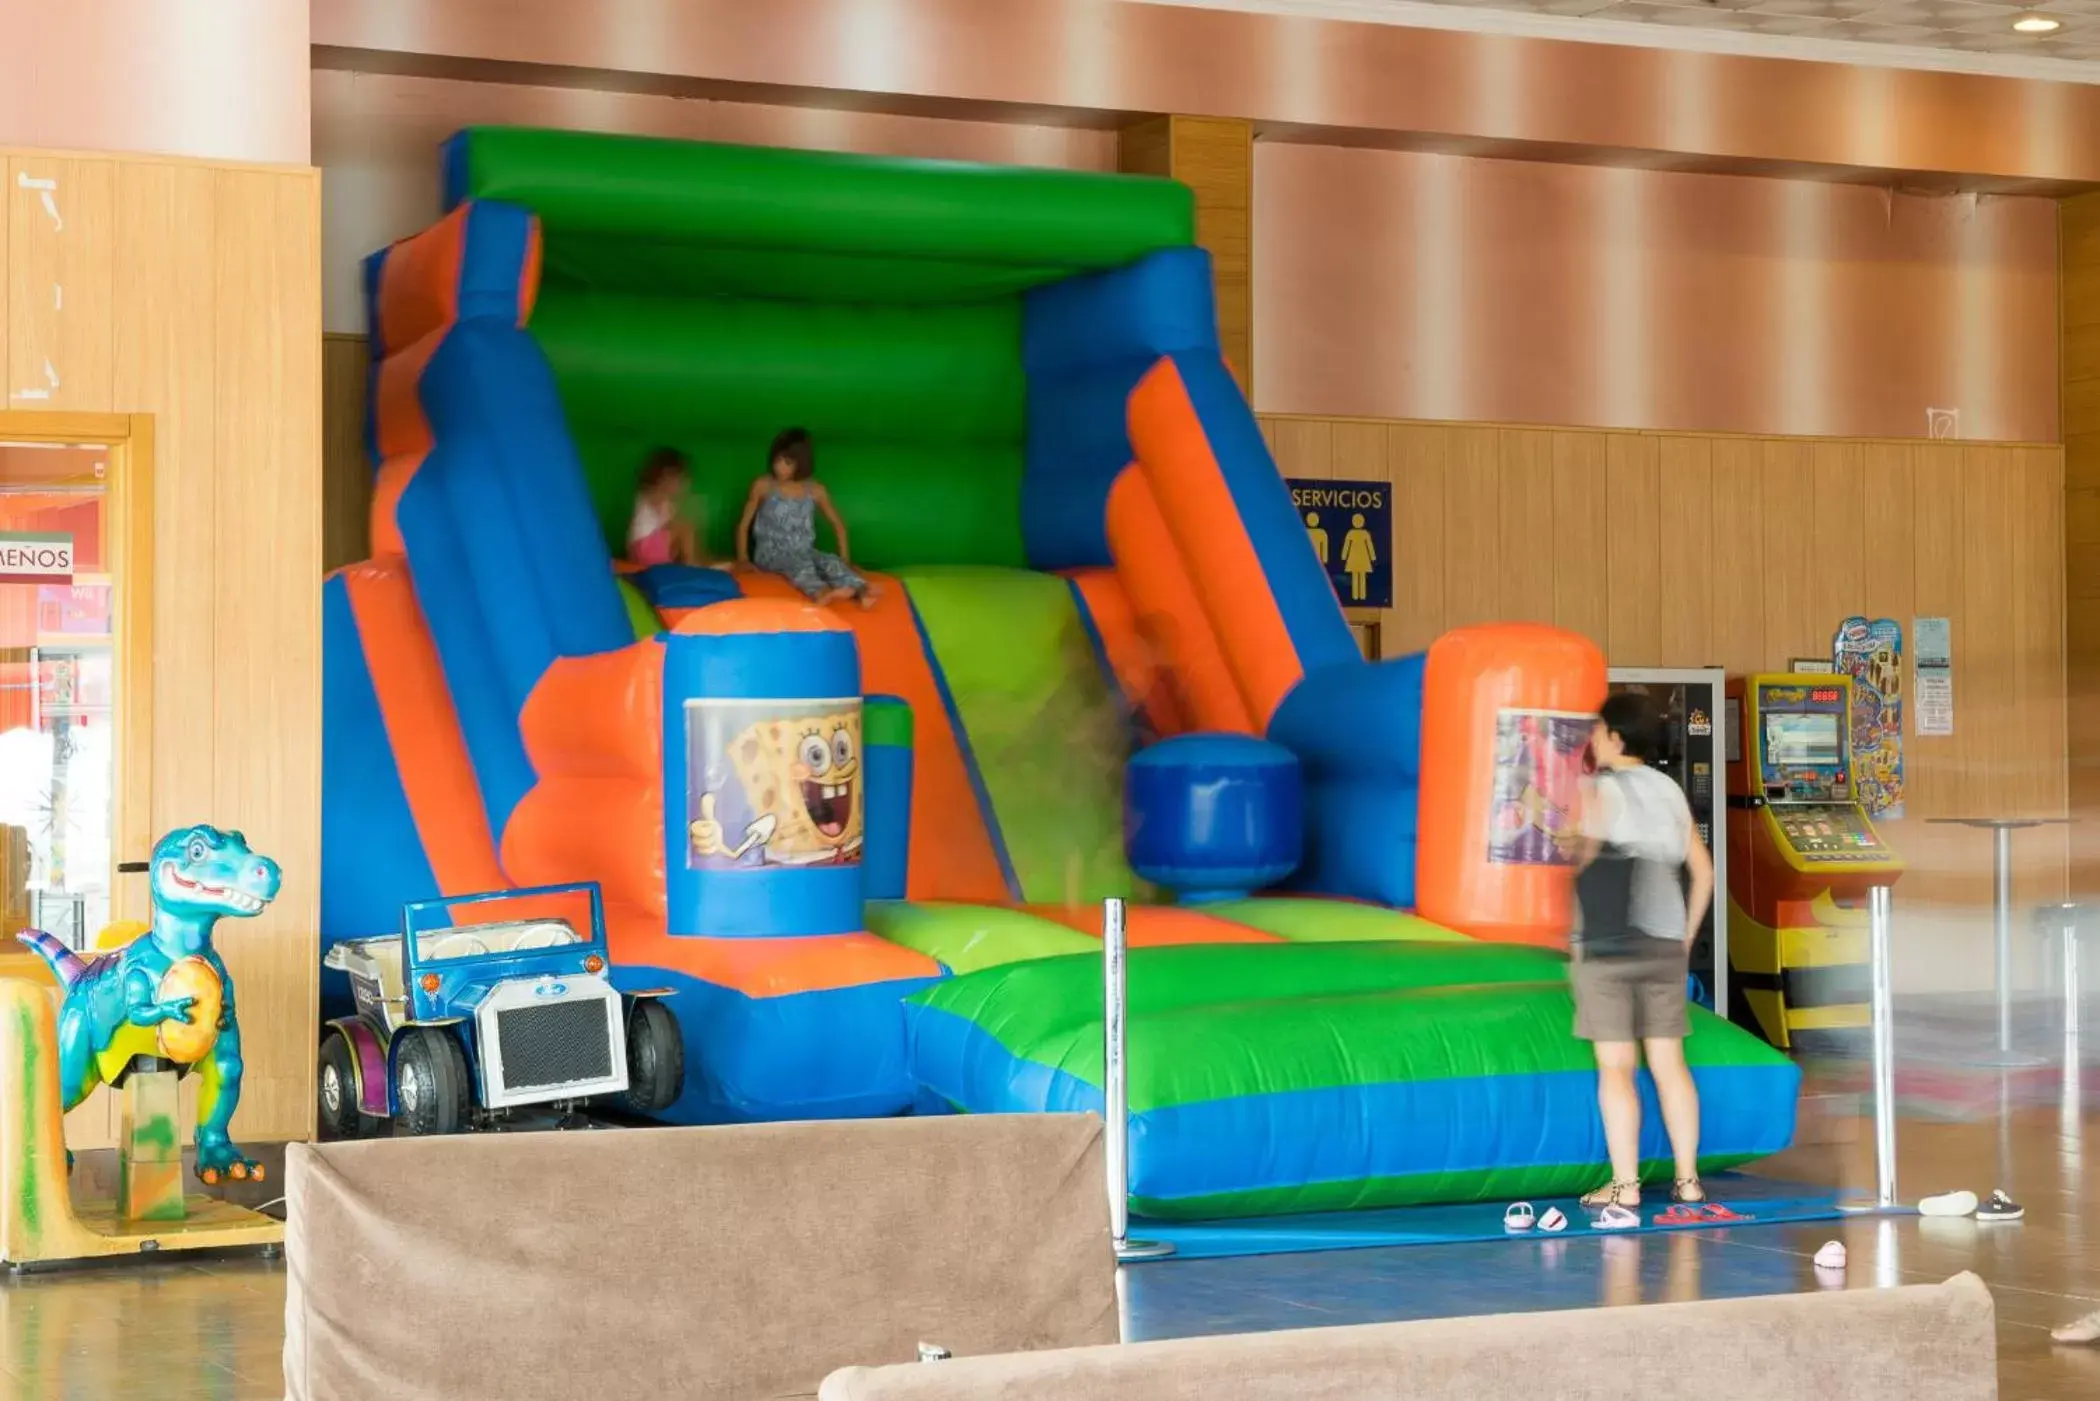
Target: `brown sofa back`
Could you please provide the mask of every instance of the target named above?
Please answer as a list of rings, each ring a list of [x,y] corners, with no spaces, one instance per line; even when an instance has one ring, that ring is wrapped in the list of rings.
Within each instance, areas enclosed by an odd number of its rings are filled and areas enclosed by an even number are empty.
[[[1024,1115],[569,1133],[504,1134],[294,1146],[287,1155],[288,1291],[285,1367],[288,1401],[570,1401],[577,1397],[678,1396],[736,1401],[813,1395],[822,1376],[840,1366],[912,1360],[918,1340],[933,1340],[961,1355],[1115,1342],[1118,1335],[1099,1120],[1089,1117]]]
[[[1938,1285],[1288,1331],[844,1370],[824,1381],[821,1401],[1143,1401],[1392,1401],[1750,1401],[1818,1397],[1860,1401],[1987,1401],[1997,1395],[1993,1304],[1974,1274]]]

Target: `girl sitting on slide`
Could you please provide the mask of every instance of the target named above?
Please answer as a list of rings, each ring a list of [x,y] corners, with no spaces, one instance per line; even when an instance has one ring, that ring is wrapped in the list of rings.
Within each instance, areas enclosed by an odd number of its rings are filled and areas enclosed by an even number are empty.
[[[754,563],[759,569],[781,575],[816,603],[827,604],[854,597],[864,609],[874,606],[878,590],[850,568],[847,529],[823,485],[813,480],[815,474],[813,442],[807,430],[792,427],[776,436],[769,451],[767,474],[753,481],[736,533],[739,562]],[[836,555],[815,548],[815,516],[820,509],[834,532],[840,550]]]
[[[690,488],[690,468],[685,456],[674,448],[659,447],[647,456],[638,475],[636,494],[628,535],[628,555],[635,563],[650,566],[674,563],[697,565],[704,564],[692,524],[681,512]]]

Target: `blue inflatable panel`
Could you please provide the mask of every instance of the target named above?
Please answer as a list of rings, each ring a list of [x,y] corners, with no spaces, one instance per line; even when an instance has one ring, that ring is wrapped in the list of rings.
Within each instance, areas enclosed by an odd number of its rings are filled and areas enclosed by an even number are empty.
[[[1176,892],[1184,900],[1229,898],[1249,894],[1283,879],[1298,867],[1303,845],[1302,786],[1298,759],[1286,748],[1242,734],[1194,733],[1163,740],[1132,757],[1125,773],[1125,840],[1131,867],[1142,878]]]
[[[650,604],[658,610],[702,607],[742,597],[742,590],[734,575],[724,570],[678,564],[663,564],[640,570],[627,576]]]
[[[1209,254],[1187,247],[1155,253],[1125,269],[1070,279],[1026,294],[1022,354],[1028,378],[1027,432],[1021,506],[1024,544],[1031,568],[1050,571],[1111,563],[1106,536],[1106,500],[1114,479],[1133,460],[1125,410],[1130,392],[1161,357],[1185,350],[1216,363],[1218,356]]]
[[[323,950],[342,939],[399,932],[402,903],[441,894],[425,853],[390,744],[344,580],[337,575],[324,581],[323,613],[322,842],[320,937]],[[323,1007],[349,1010],[350,994],[345,974],[325,969],[321,973]]]
[[[679,1020],[685,1050],[686,1080],[682,1096],[656,1117],[667,1123],[687,1125],[888,1116],[923,1108],[938,1111],[941,1103],[924,1097],[909,1072],[905,1054],[903,999],[938,979],[908,979],[758,998],[671,969],[614,965],[613,982],[623,990],[669,987],[675,992],[665,1003]]]
[[[1279,706],[1268,727],[1268,738],[1299,756],[1305,777],[1305,859],[1288,883],[1291,888],[1379,902],[1405,909],[1414,905],[1423,654],[1374,663],[1350,660],[1309,673]]]
[[[1593,1071],[1565,1071],[1412,1082],[1401,1081],[1235,1096],[1131,1113],[1131,1195],[1154,1203],[1392,1177],[1481,1174],[1500,1169],[1583,1167],[1606,1160]],[[1057,1068],[1013,1055],[968,1019],[911,1005],[907,1009],[913,1072],[926,1090],[966,1113],[1104,1112],[1102,1088]],[[1693,1074],[1702,1099],[1702,1158],[1762,1157],[1785,1149],[1791,1140],[1800,1072],[1790,1066],[1696,1066]],[[1643,1160],[1668,1159],[1669,1149],[1652,1083],[1643,1072]]]

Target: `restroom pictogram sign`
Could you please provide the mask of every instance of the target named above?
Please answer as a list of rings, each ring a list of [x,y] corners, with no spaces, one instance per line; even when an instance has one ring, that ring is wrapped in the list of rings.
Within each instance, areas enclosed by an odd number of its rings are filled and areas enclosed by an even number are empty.
[[[1349,608],[1390,608],[1392,597],[1391,555],[1392,551],[1391,485],[1383,481],[1286,479],[1301,524],[1340,601]]]

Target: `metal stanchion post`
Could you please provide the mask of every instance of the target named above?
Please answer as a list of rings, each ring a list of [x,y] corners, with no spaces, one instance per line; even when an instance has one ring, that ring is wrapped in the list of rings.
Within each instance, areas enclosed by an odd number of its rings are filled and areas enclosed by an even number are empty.
[[[1103,934],[1104,962],[1104,1090],[1106,1127],[1105,1152],[1112,1244],[1118,1261],[1159,1259],[1174,1253],[1174,1246],[1168,1242],[1133,1241],[1128,1238],[1128,1096],[1126,1050],[1126,947],[1125,902],[1117,897],[1105,900]]]
[[[1891,957],[1891,889],[1884,885],[1870,890],[1870,948],[1872,1067],[1875,1097],[1876,1208],[1888,1211],[1897,1205],[1895,1101]]]
[[[1997,1049],[2003,1055],[2012,1051],[2011,972],[2012,949],[2011,944],[2012,892],[2011,850],[2012,828],[2000,825],[1994,831],[1994,903],[1995,973],[1998,1018]]]

